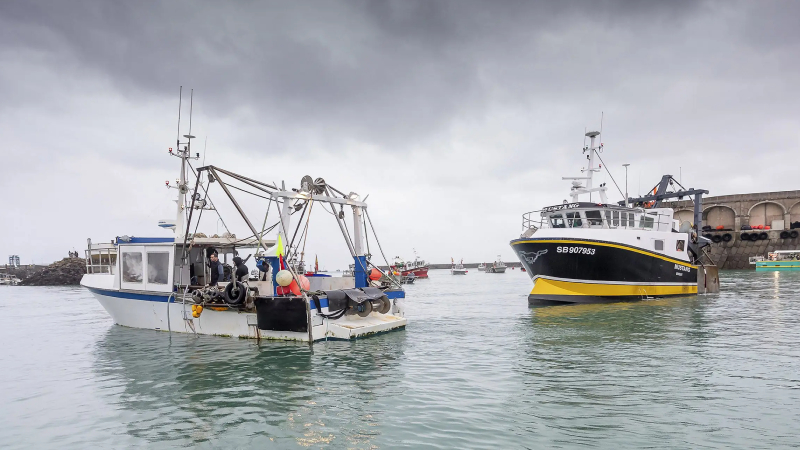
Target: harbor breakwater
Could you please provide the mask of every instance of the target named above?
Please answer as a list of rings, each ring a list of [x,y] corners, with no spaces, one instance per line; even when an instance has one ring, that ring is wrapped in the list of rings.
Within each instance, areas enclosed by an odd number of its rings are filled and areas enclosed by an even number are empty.
[[[65,258],[26,276],[21,278],[21,285],[30,286],[54,286],[79,285],[82,277],[86,272],[86,261],[82,258],[70,257]]]
[[[702,220],[701,227],[712,228],[701,233],[712,238],[716,236],[722,238],[728,235],[729,241],[716,242],[711,245],[711,256],[719,268],[724,270],[743,269],[755,269],[749,262],[749,257],[764,256],[769,252],[780,250],[794,250],[800,248],[800,238],[790,238],[786,232],[800,231],[800,190],[705,197],[703,201]],[[674,211],[674,217],[682,222],[693,220],[693,204],[691,200],[664,202],[663,207],[671,207]],[[744,234],[750,236],[755,232],[763,237],[762,233],[766,233],[766,239],[751,240],[742,238]],[[770,226],[770,230],[749,230],[755,226]]]

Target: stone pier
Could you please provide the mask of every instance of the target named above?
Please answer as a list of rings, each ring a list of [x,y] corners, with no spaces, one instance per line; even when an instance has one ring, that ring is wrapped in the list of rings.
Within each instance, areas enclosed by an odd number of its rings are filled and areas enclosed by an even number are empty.
[[[708,226],[713,229],[701,234],[720,235],[730,234],[730,240],[712,244],[711,255],[721,269],[754,269],[748,262],[751,256],[764,256],[770,251],[800,249],[800,239],[785,236],[793,231],[800,232],[800,190],[744,194],[709,197],[703,199],[702,226]],[[682,222],[687,221],[692,222],[693,206],[691,199],[682,201],[666,202],[662,206],[674,208],[674,217]],[[753,233],[748,230],[742,230],[743,225],[752,227],[757,225],[769,226],[771,230],[758,230],[767,234],[767,239],[753,241],[741,239],[742,233]],[[717,226],[722,226],[722,230],[716,230]]]

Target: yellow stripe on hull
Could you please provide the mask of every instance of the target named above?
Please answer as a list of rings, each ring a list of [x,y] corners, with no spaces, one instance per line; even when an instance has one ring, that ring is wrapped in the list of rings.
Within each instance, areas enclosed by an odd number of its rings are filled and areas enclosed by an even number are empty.
[[[675,295],[690,295],[697,294],[697,285],[672,286],[666,285],[634,285],[587,283],[562,281],[539,278],[535,282],[531,295],[562,296],[585,296],[608,297],[644,296],[653,297]]]

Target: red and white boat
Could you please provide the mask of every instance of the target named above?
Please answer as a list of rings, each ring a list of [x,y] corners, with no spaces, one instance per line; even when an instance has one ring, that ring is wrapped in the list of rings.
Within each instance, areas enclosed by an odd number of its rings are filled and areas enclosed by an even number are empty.
[[[422,278],[428,278],[428,274],[429,266],[427,262],[418,258],[415,251],[415,260],[406,262],[398,256],[396,256],[392,269],[398,272],[403,276],[408,276],[413,273],[415,277]]]

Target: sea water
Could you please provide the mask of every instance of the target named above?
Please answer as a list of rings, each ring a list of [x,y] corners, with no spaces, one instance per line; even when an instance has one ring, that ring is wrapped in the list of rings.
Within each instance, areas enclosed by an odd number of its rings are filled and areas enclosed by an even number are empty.
[[[321,448],[340,449],[407,448],[774,448],[798,446],[800,435],[800,272],[723,272],[721,295],[649,300],[629,303],[528,308],[526,297],[532,282],[517,269],[499,275],[472,270],[464,277],[437,270],[407,288],[407,329],[352,342],[319,342],[314,345],[244,340],[133,329],[116,326],[90,293],[82,288],[0,287],[0,448]]]

